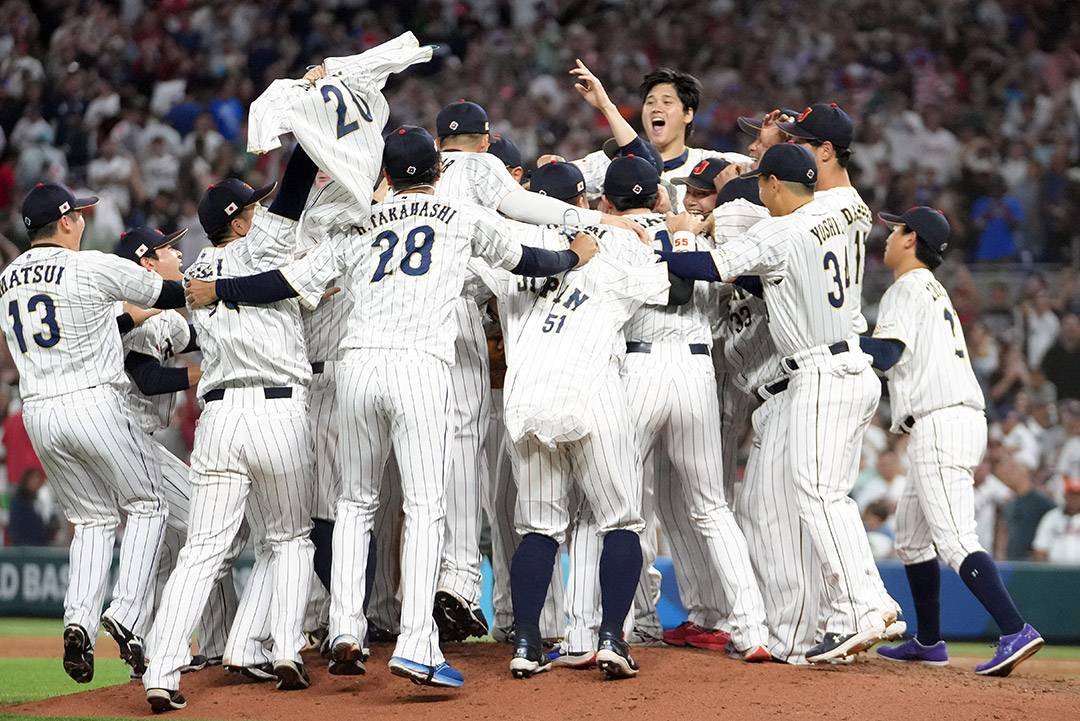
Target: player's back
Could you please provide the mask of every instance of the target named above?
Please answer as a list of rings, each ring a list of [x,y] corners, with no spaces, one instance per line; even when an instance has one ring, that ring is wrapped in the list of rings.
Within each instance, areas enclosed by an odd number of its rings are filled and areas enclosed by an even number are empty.
[[[133,352],[149,356],[166,367],[176,367],[175,356],[186,348],[191,340],[190,328],[186,319],[175,310],[167,310],[146,320],[140,325],[122,337],[122,346],[125,354]],[[168,425],[176,404],[177,393],[166,393],[150,396],[144,395],[129,376],[128,381],[128,402],[140,427],[148,433],[152,433]]]
[[[905,351],[900,360],[888,373],[893,411],[894,426],[908,416],[920,417],[932,411],[953,406],[962,405],[981,410],[985,407],[983,394],[972,369],[962,326],[946,290],[929,270],[920,268],[903,274],[884,294],[880,305],[879,324],[874,333],[875,337],[896,338],[905,343]]]
[[[345,288],[353,305],[342,349],[375,348],[415,349],[431,353],[451,363],[456,325],[452,320],[453,301],[462,294],[467,263],[481,245],[509,247],[508,234],[499,218],[468,202],[444,199],[430,195],[408,193],[375,207],[368,222],[359,229],[359,238],[347,237],[342,242],[351,246],[340,248],[347,274]]]
[[[204,356],[203,373],[198,390],[200,397],[217,388],[304,386],[310,379],[310,364],[306,356],[298,302],[294,298],[263,305],[251,305],[220,302],[192,311],[192,319],[198,333],[200,348]],[[252,229],[248,235],[223,245],[204,248],[185,272],[186,277],[209,281],[219,278],[241,277],[277,268],[285,263],[292,248],[291,237],[296,224],[264,210],[257,210]]]
[[[121,343],[116,323],[116,301],[127,299],[144,306],[151,306],[160,294],[162,281],[160,276],[118,257],[94,251],[74,251],[54,245],[34,246],[14,260],[0,275],[0,301],[3,305],[3,325],[9,349],[19,372],[21,394],[24,400],[55,396],[101,385],[110,385],[122,390],[126,384]]]
[[[872,229],[873,219],[872,213],[855,188],[851,186],[841,186],[822,191],[815,192],[814,200],[823,204],[837,214],[846,226],[849,246],[843,259],[845,291],[854,303],[852,307],[855,314],[855,332],[862,333],[868,328],[861,308],[863,280],[865,269],[865,260],[866,242]]]
[[[751,235],[778,247],[781,267],[763,274],[763,283],[766,303],[768,308],[770,332],[781,356],[789,356],[803,350],[848,339],[856,333],[854,321],[854,300],[844,273],[849,271],[843,260],[849,249],[847,227],[837,219],[832,209],[812,200],[788,215],[763,220],[752,228]]]
[[[500,160],[490,153],[481,153],[465,151],[443,151],[441,158],[442,166],[440,178],[436,184],[434,195],[439,198],[468,201],[495,211],[506,194],[521,188]]]
[[[626,341],[658,343],[664,342],[712,345],[711,316],[716,316],[717,290],[704,283],[697,283],[691,302],[675,307],[646,305],[639,308],[627,322],[624,328]],[[675,248],[663,214],[649,213],[626,215],[645,229],[653,250],[662,251],[680,250],[691,251],[712,249],[701,236],[693,241],[694,245]],[[631,236],[626,240],[641,243]]]

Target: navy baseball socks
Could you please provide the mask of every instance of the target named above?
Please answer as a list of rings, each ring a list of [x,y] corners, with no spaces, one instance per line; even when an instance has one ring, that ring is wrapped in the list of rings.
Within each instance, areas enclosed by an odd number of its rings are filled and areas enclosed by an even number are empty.
[[[511,595],[516,635],[518,639],[525,638],[539,645],[541,638],[539,623],[550,582],[559,545],[552,537],[530,532],[524,536],[512,558],[510,575]]]
[[[637,586],[643,562],[639,536],[636,532],[621,529],[608,532],[604,537],[599,566],[599,577],[601,592],[602,619],[599,633],[610,632],[621,638],[623,623],[629,613]]]
[[[941,640],[940,633],[940,565],[936,558],[929,561],[904,566],[913,598],[916,613],[917,629],[916,639],[925,646],[932,646]]]

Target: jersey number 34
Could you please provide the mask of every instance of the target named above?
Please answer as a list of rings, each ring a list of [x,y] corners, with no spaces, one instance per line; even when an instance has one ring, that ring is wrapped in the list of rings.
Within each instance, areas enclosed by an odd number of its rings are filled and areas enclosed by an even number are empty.
[[[51,348],[59,342],[61,337],[56,317],[54,300],[51,296],[44,294],[36,294],[27,301],[27,309],[29,314],[39,314],[42,330],[33,334],[32,339],[40,348]],[[24,328],[19,305],[17,300],[12,300],[8,307],[8,313],[12,321],[12,327],[15,338],[21,352],[26,353],[28,348],[24,333]]]

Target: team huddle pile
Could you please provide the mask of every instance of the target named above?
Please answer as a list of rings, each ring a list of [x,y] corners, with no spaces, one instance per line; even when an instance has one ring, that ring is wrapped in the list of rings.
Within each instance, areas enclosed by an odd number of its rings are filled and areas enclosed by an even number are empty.
[[[113,636],[156,713],[185,707],[180,674],[214,662],[287,691],[311,685],[301,657],[309,592],[322,586],[322,650],[334,675],[363,675],[370,642],[397,638],[389,671],[419,684],[458,688],[465,682],[439,646],[490,630],[479,607],[481,512],[486,509],[492,530],[496,640],[513,643],[510,671],[519,679],[556,667],[599,668],[608,679],[635,676],[632,644],[688,645],[728,652],[748,662],[842,662],[907,629],[876,570],[851,491],[862,441],[883,390],[875,367],[888,377],[893,432],[909,433],[911,478],[899,503],[897,550],[907,569],[918,615],[918,635],[879,654],[894,661],[948,663],[938,628],[939,556],[958,572],[1003,630],[996,654],[977,672],[1004,676],[1044,643],[1017,611],[975,535],[971,474],[987,444],[983,402],[949,298],[932,273],[948,248],[949,222],[930,207],[880,217],[891,227],[884,260],[895,275],[871,336],[861,313],[862,274],[872,215],[846,177],[853,122],[835,103],[739,120],[754,140],[748,156],[685,147],[701,91],[693,77],[665,69],[649,74],[642,86],[645,139],[637,136],[584,64],[570,70],[584,99],[605,115],[614,133],[609,147],[574,162],[545,157],[522,188],[520,155],[508,139],[489,137],[486,112],[471,101],[451,103],[436,118],[437,141],[421,127],[403,126],[382,137],[389,110],[381,91],[388,77],[432,56],[409,32],[362,55],[328,59],[299,80],[276,80],[249,110],[249,149],[265,153],[290,132],[297,141],[276,193],[229,178],[209,187],[198,208],[210,244],[182,274],[174,235],[137,227],[122,236],[114,255],[78,251],[88,199],[42,184],[26,196],[22,213],[32,244],[0,278],[6,339],[18,366],[27,430],[74,531],[65,606],[64,667],[77,682],[90,681],[98,625]],[[203,407],[189,469],[150,437],[170,416],[175,392],[196,384]],[[669,539],[688,622],[667,631],[659,628],[655,522]],[[241,599],[231,584],[232,562],[251,537],[257,561]],[[126,522],[112,602],[101,616],[116,526]],[[735,480],[735,449],[752,418],[753,444],[744,480]],[[492,387],[487,335],[505,355],[505,381]],[[569,587],[552,568],[564,544],[572,561]],[[176,366],[173,356],[202,351],[202,369]],[[191,324],[173,309],[188,305]]]

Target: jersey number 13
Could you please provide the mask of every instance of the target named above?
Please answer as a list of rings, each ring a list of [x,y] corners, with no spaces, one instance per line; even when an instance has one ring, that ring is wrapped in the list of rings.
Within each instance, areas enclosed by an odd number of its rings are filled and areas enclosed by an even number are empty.
[[[27,301],[27,312],[33,315],[38,315],[42,330],[33,334],[32,339],[40,348],[50,348],[56,345],[60,340],[60,331],[55,312],[55,306],[53,298],[45,294],[36,294]],[[12,321],[13,332],[21,352],[26,353],[28,349],[27,342],[24,336],[24,328],[19,305],[17,300],[12,300],[8,307],[8,313]]]

